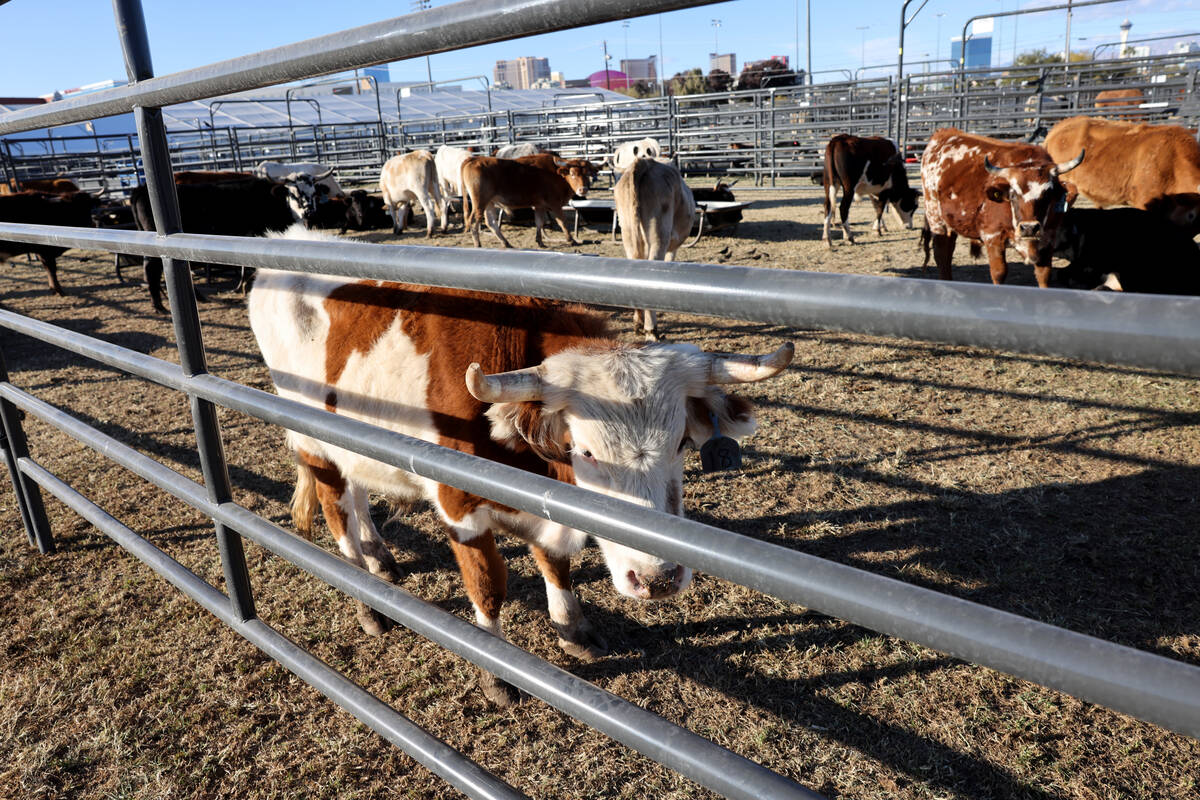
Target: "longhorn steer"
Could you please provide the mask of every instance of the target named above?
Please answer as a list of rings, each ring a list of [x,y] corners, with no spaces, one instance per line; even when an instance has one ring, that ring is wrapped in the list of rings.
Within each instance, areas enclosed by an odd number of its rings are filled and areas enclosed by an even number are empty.
[[[503,209],[534,208],[537,246],[544,247],[542,232],[547,214],[553,217],[566,236],[568,244],[578,245],[567,226],[561,209],[576,195],[585,196],[590,185],[590,170],[579,166],[570,166],[565,162],[553,172],[509,159],[475,156],[465,160],[461,168],[464,226],[472,234],[476,247],[481,247],[480,228],[485,218],[489,227],[506,248],[512,247],[500,230],[496,214],[490,213],[495,206]]]
[[[417,150],[409,153],[396,155],[388,159],[381,170],[380,187],[384,204],[393,221],[393,232],[397,235],[403,234],[412,203],[419,202],[425,214],[427,225],[427,238],[433,235],[435,209],[440,215],[441,229],[444,233],[448,228],[447,207],[442,201],[434,155],[426,150]]]
[[[922,233],[923,244],[931,243],[941,279],[950,280],[952,256],[957,235],[981,241],[987,253],[993,284],[1003,284],[1007,276],[1006,248],[1010,242],[1028,264],[1034,266],[1038,285],[1048,287],[1055,234],[1066,208],[1066,191],[1058,176],[1075,168],[1084,160],[1082,151],[1068,163],[1056,164],[1044,149],[1035,145],[1004,142],[951,129],[936,130],[923,154],[921,170],[925,205],[925,229]]]
[[[684,450],[711,437],[715,420],[724,436],[744,436],[755,427],[750,403],[723,390],[722,384],[762,380],[779,372],[792,358],[790,342],[768,357],[711,356],[690,345],[623,346],[607,333],[602,317],[582,307],[533,298],[261,269],[249,299],[249,320],[280,396],[670,514],[681,515]],[[606,647],[584,616],[570,583],[569,559],[585,545],[586,534],[290,431],[287,438],[298,459],[298,479],[291,512],[298,530],[309,533],[318,503],[345,559],[391,582],[400,579],[397,565],[371,520],[367,493],[430,501],[443,521],[479,626],[503,638],[500,612],[506,593],[507,569],[494,541],[496,532],[509,532],[528,544],[545,579],[550,618],[565,652],[587,660],[605,653]],[[641,600],[669,597],[690,584],[690,568],[598,538],[617,592]],[[357,616],[367,634],[383,634],[390,621],[360,602]],[[511,688],[486,673],[480,685],[498,705],[511,701]],[[284,237],[319,240],[333,237],[292,227]]]
[[[845,241],[850,244],[855,243],[847,221],[850,207],[855,196],[870,196],[876,215],[874,230],[880,237],[884,231],[883,214],[885,208],[890,208],[900,226],[911,229],[913,214],[917,207],[918,191],[909,187],[905,166],[894,143],[882,137],[860,137],[847,134],[838,134],[831,138],[826,148],[823,177],[825,218],[822,239],[831,248],[830,227],[833,220],[834,206],[839,190],[842,196],[839,208],[841,226]]]
[[[613,190],[620,226],[623,232],[622,243],[627,258],[672,261],[677,250],[687,238],[691,230],[696,208],[693,194],[684,182],[678,170],[671,164],[640,157],[624,172]],[[639,309],[635,311],[635,332],[655,341],[659,339],[655,310]]]
[[[1055,273],[1069,284],[1088,289],[1105,287],[1118,291],[1160,294],[1200,295],[1200,251],[1190,234],[1152,212],[1128,208],[1102,210],[1073,208],[1068,211],[1057,232],[1054,255],[1069,260],[1070,266]]]

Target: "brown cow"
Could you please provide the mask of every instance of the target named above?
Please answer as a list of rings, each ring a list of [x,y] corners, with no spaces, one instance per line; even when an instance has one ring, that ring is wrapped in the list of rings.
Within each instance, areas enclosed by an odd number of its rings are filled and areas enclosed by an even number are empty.
[[[92,211],[97,202],[93,196],[83,192],[55,194],[27,191],[14,194],[0,196],[0,222],[82,227],[94,227]],[[0,241],[0,261],[6,261],[16,255],[30,253],[37,255],[45,268],[50,289],[57,295],[65,294],[57,279],[56,258],[69,248],[56,246],[10,241]]]
[[[927,248],[931,239],[940,278],[951,280],[951,261],[957,235],[982,242],[987,251],[992,282],[1001,285],[1007,278],[1006,246],[1011,242],[1027,263],[1033,266],[1039,286],[1048,287],[1056,230],[1066,209],[1066,190],[1057,177],[1082,163],[1083,152],[1067,163],[1057,164],[1043,148],[1035,145],[1000,141],[951,129],[936,130],[923,154],[921,170],[925,205],[925,228],[921,237]]]
[[[502,234],[494,217],[487,212],[495,206],[508,210],[529,207],[534,208],[537,246],[544,247],[542,232],[547,214],[553,217],[566,236],[568,244],[578,245],[566,224],[562,209],[575,195],[585,196],[590,186],[590,169],[564,164],[552,172],[514,160],[475,156],[465,160],[461,168],[464,224],[471,231],[476,246],[481,247],[479,231],[485,217],[489,227],[506,248],[513,247]]]
[[[0,195],[11,195],[26,191],[35,191],[48,194],[63,195],[79,192],[79,187],[70,179],[58,177],[50,179],[29,179],[18,181],[14,179],[0,183]]]
[[[1084,117],[1073,117],[1057,123],[1048,134],[1045,145],[1052,158],[1057,160],[1086,148],[1087,160],[1071,176],[1071,184],[1084,196],[1101,208],[1125,205],[1154,211],[1184,229],[1195,230],[1200,207],[1200,145],[1188,130],[1180,126],[1140,124]]]
[[[769,379],[792,361],[791,342],[768,356],[712,355],[690,345],[627,345],[614,340],[601,316],[576,305],[525,297],[261,269],[248,301],[249,320],[280,396],[321,409],[670,514],[683,516],[684,455],[716,434],[740,438],[754,429],[752,404],[724,390],[727,385]],[[549,614],[561,647],[573,657],[591,660],[607,649],[585,616],[571,585],[570,560],[587,542],[584,533],[291,431],[287,443],[297,456],[298,479],[291,507],[298,530],[310,532],[318,503],[345,559],[385,580],[400,581],[399,567],[371,520],[368,492],[429,501],[443,521],[479,626],[502,638],[501,608],[506,596],[507,569],[495,536],[508,531],[529,545],[545,579]],[[601,539],[597,541],[617,592],[639,601],[667,598],[687,588],[693,574],[687,567]],[[385,633],[391,622],[359,601],[359,621],[369,634]],[[487,673],[479,681],[488,698],[502,705],[514,698],[512,690]],[[318,241],[338,239],[293,226],[284,237]]]
[[[1145,121],[1145,115],[1127,113],[1120,109],[1131,108],[1139,108],[1145,99],[1141,89],[1134,88],[1130,89],[1112,89],[1099,92],[1095,97],[1094,107],[1098,109],[1113,109],[1113,114],[1124,121]]]

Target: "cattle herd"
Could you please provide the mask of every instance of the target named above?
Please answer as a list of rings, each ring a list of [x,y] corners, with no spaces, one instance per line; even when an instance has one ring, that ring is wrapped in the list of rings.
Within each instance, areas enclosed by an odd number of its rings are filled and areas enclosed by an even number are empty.
[[[743,437],[755,426],[752,406],[725,387],[773,377],[792,361],[791,343],[767,355],[713,355],[689,345],[660,343],[652,310],[638,311],[635,328],[652,342],[635,345],[618,343],[600,313],[581,306],[517,296],[261,270],[248,300],[251,326],[280,396],[671,514],[682,514],[683,454],[717,437]],[[986,251],[993,283],[1007,280],[1006,250],[1011,244],[1045,288],[1059,271],[1062,285],[1123,291],[1200,294],[1200,253],[1193,238],[1200,230],[1200,144],[1183,128],[1072,118],[1055,125],[1043,147],[943,129],[930,138],[921,163],[921,192],[909,186],[902,153],[887,139],[839,134],[828,143],[823,177],[826,243],[837,210],[845,244],[854,244],[846,216],[854,195],[872,198],[877,234],[883,235],[885,209],[908,228],[923,192],[925,220],[920,242],[948,280],[957,236]],[[692,229],[697,198],[655,140],[646,139],[622,145],[604,165],[519,146],[488,156],[453,147],[395,155],[382,167],[379,198],[361,189],[347,194],[324,165],[263,163],[252,173],[179,172],[175,176],[183,229],[195,233],[339,241],[332,232],[390,226],[400,235],[414,203],[424,210],[427,236],[448,228],[451,197],[461,197],[463,225],[478,248],[484,222],[504,247],[503,214],[532,208],[538,246],[548,217],[575,243],[562,212],[607,167],[619,174],[613,193],[627,258],[671,260]],[[568,559],[586,543],[582,533],[289,431],[298,471],[291,512],[298,531],[309,532],[318,506],[345,559],[388,581],[399,580],[396,563],[371,520],[367,493],[429,500],[444,523],[479,625],[501,637],[500,610],[506,594],[506,568],[493,534],[508,531],[529,545],[545,580],[551,621],[565,652],[586,660],[605,653],[605,644],[585,618],[571,585]],[[62,178],[0,196],[0,221],[89,227],[96,199]],[[692,577],[688,568],[599,539],[616,590],[641,601],[666,597],[685,589]],[[39,255],[57,294],[55,259],[64,248],[0,241],[0,259],[24,252]],[[134,225],[155,230],[148,190],[141,185],[129,197]],[[155,308],[163,311],[160,260],[147,257],[144,270]],[[357,618],[369,634],[383,634],[391,622],[360,602]],[[512,688],[486,674],[481,683],[488,698],[502,705],[512,699]],[[1100,208],[1071,208],[1080,195]],[[1070,266],[1053,271],[1053,256],[1068,260]]]

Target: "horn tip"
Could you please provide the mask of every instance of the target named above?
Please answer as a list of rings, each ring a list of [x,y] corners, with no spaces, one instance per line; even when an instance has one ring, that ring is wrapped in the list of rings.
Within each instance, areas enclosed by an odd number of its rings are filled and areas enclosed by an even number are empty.
[[[465,380],[466,386],[470,394],[478,400],[489,401],[489,395],[481,366],[478,362],[472,362],[468,367],[465,374]]]

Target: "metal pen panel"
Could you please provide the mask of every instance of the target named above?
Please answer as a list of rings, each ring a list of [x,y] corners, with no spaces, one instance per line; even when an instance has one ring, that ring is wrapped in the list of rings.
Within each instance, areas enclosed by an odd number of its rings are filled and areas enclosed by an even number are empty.
[[[484,261],[474,249],[351,242],[318,242],[177,234],[164,239],[147,233],[0,223],[0,238],[139,254],[161,253],[183,259],[531,295],[590,303],[654,308],[760,322],[934,341],[1200,374],[1200,298],[1104,293],[772,269],[680,262],[653,262],[557,253],[489,250]]]
[[[1200,668],[1045,624],[678,517],[621,502],[576,487],[405,436],[208,375],[180,378],[178,387],[247,414],[414,473],[659,556],[834,616],[1039,683],[1193,736],[1200,736]],[[89,338],[1,311],[1,325],[69,349]],[[85,345],[106,363],[138,372],[158,360],[112,345]],[[0,395],[23,403],[22,393],[0,385]]]

